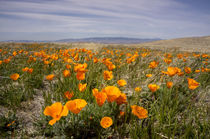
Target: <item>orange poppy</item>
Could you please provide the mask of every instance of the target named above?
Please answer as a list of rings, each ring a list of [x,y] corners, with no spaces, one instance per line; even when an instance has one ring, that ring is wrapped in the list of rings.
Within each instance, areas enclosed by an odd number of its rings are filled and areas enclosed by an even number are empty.
[[[70,100],[74,95],[73,90],[71,93],[68,91],[67,90],[64,94],[66,98]]]
[[[100,124],[103,128],[107,128],[111,126],[113,123],[112,118],[108,117],[103,117],[100,122]]]
[[[148,87],[150,90],[150,91],[155,92],[159,89],[159,86],[155,84],[149,84]]]
[[[108,102],[112,102],[116,100],[121,94],[121,91],[119,90],[120,89],[114,86],[109,86],[105,87],[102,91],[103,92],[105,92],[107,96],[107,100]]]
[[[116,103],[119,105],[123,104],[127,104],[127,97],[125,93],[121,93],[119,97],[116,99]]]
[[[142,107],[136,105],[132,105],[131,107],[132,109],[132,113],[138,117],[140,119],[144,119],[148,117],[148,111]]]
[[[49,74],[51,75],[47,75],[46,78],[47,80],[52,81],[55,76],[54,74]]]
[[[104,103],[106,101],[107,97],[106,93],[102,92],[98,92],[94,94],[97,104],[101,107]]]
[[[67,64],[66,67],[68,69],[72,68],[71,67],[71,65]]]
[[[27,72],[30,73],[34,72],[33,71],[33,68],[29,68]]]
[[[15,50],[13,53],[13,56],[16,56],[17,54],[17,52]]]
[[[119,80],[117,81],[118,85],[122,87],[126,85],[128,83],[124,80]]]
[[[92,89],[92,93],[94,97],[95,95],[95,94],[99,92],[97,88],[93,88],[95,89]]]
[[[19,78],[19,74],[17,73],[13,73],[15,74],[10,75],[10,78],[15,81]]]
[[[202,54],[203,59],[204,58],[207,58],[208,56],[208,54]]]
[[[186,73],[189,73],[187,74],[191,73],[191,68],[189,67],[185,67],[185,69],[184,69]]]
[[[50,63],[50,62],[45,60],[44,63],[45,65],[49,65]]]
[[[199,70],[195,70],[195,73],[199,73],[201,71]]]
[[[78,87],[80,92],[82,92],[86,89],[87,83],[84,84],[80,83],[79,83]]]
[[[137,87],[135,89],[136,92],[140,92],[142,89],[143,88]]]
[[[106,65],[108,69],[112,71],[112,70],[116,68],[117,67],[113,64],[111,63]]]
[[[56,123],[56,121],[61,120],[59,119],[63,116],[67,116],[68,114],[68,110],[66,106],[61,106],[63,105],[59,102],[57,102],[51,105],[52,106],[47,106],[44,111],[44,115],[49,116],[51,116],[53,119],[49,121],[49,124],[52,125]]]
[[[95,57],[94,57],[93,61],[94,63],[98,63],[99,60]]]
[[[197,88],[198,87],[200,83],[199,83],[193,79],[189,78],[187,79],[188,81],[188,85],[189,89],[193,90]]]
[[[146,74],[146,77],[151,77],[153,75],[151,74]]]
[[[167,88],[171,88],[173,86],[173,82],[167,82],[166,86],[167,84]]]
[[[150,61],[149,68],[151,68],[153,69],[157,67],[159,63],[155,61],[151,62]]]
[[[85,72],[77,72],[76,76],[77,80],[84,80],[85,78]]]
[[[111,80],[113,77],[112,71],[104,71],[104,80]]]
[[[167,73],[169,76],[173,76],[178,72],[176,67],[168,67],[167,72]]]
[[[183,54],[177,54],[177,58],[181,59],[182,57],[183,59]]]
[[[27,67],[26,67],[22,69],[23,72],[27,72],[29,68]]]
[[[15,123],[16,120],[12,121],[11,123],[7,124],[7,128],[8,127]]]
[[[146,57],[149,53],[142,53],[141,55],[142,57]]]
[[[71,75],[69,70],[64,70],[63,72],[63,76],[66,77],[70,77],[70,75]]]
[[[72,113],[77,114],[87,105],[87,102],[83,99],[73,99],[75,100],[71,100],[66,103],[67,108],[72,112]]]
[[[87,71],[86,67],[87,69],[87,64],[85,63],[83,64],[78,64],[74,67],[74,71],[77,72],[86,72]]]
[[[4,59],[3,62],[7,64],[12,60],[9,58],[8,59]]]
[[[120,112],[120,116],[124,116],[125,114],[125,112],[121,111]]]
[[[165,63],[169,64],[173,61],[170,59],[164,59],[164,61]]]
[[[183,76],[184,74],[184,72],[178,72],[177,75],[179,76]]]

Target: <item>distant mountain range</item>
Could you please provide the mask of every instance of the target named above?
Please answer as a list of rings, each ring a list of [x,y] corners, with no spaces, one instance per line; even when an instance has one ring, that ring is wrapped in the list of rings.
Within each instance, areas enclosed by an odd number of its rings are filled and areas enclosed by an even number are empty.
[[[64,39],[52,41],[42,41],[26,40],[14,40],[2,41],[5,42],[29,42],[27,43],[32,42],[55,42],[72,43],[78,42],[83,43],[90,43],[90,42],[94,43],[111,44],[135,44],[147,42],[157,41],[158,40],[162,40],[158,38],[149,39],[147,38],[142,39],[136,38],[119,37],[95,37],[93,38],[89,38],[73,39]]]

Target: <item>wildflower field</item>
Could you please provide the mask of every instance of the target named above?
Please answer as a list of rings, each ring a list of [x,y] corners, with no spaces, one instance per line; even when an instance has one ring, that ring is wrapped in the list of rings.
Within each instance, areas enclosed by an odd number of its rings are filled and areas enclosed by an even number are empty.
[[[0,136],[4,138],[94,138],[144,138],[210,138],[210,123],[209,119],[210,105],[209,101],[210,95],[210,78],[209,53],[189,52],[183,52],[176,50],[163,50],[142,48],[125,47],[114,47],[110,46],[97,49],[74,48],[70,45],[39,43],[30,44],[16,43],[0,44]]]

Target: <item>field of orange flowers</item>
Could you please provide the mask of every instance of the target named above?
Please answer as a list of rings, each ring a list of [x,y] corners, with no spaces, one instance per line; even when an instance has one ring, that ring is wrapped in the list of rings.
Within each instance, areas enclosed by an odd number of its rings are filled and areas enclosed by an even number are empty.
[[[155,50],[143,48],[115,47],[105,47],[101,49],[94,50],[90,50],[82,48],[73,48],[65,46],[49,44],[19,44],[5,44],[0,46],[0,136],[5,137],[32,137],[43,138],[47,137],[70,138],[209,138],[210,132],[209,112],[210,84],[210,79],[209,54],[205,53],[191,53],[187,52]],[[29,117],[23,118],[19,111],[26,109],[31,105],[29,103],[38,101],[37,94],[44,101],[38,105],[42,107],[34,112],[38,104],[29,109],[27,112],[32,113],[27,123],[31,124],[34,130],[33,132],[29,132],[25,120]]]

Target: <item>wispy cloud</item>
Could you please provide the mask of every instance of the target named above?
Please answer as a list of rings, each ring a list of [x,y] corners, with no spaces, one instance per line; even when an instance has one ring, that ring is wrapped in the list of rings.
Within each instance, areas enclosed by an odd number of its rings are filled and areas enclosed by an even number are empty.
[[[43,40],[55,38],[60,32],[61,36],[72,37],[76,38],[98,36],[114,36],[137,37],[141,37],[148,38],[155,37],[168,38],[188,36],[199,35],[207,35],[210,31],[209,25],[210,23],[210,13],[204,13],[198,9],[194,9],[192,12],[192,7],[186,3],[180,1],[170,0],[105,0],[39,0],[33,1],[31,0],[0,0],[0,36],[10,33],[30,33],[36,35],[37,33],[50,34],[51,37],[47,36],[39,38]]]

